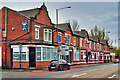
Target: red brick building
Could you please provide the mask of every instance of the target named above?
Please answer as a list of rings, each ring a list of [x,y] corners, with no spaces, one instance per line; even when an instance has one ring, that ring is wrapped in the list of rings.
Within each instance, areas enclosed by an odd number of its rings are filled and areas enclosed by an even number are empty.
[[[56,29],[57,29],[56,25],[52,23],[50,18],[48,14],[47,8],[43,2],[43,5],[39,8],[21,11],[16,11],[6,7],[3,7],[0,11],[0,15],[2,16],[0,19],[1,22],[0,27],[1,34],[0,35],[1,39],[0,46],[2,54],[2,67],[5,68],[28,68],[33,67],[37,68],[48,67],[49,63],[51,60],[60,59],[64,59],[68,61],[69,63],[74,64],[82,64],[91,63],[108,62],[110,61],[110,54],[112,51],[109,46],[107,42],[107,41],[102,40],[101,42],[98,37],[94,37],[94,38],[89,36],[87,31],[86,30],[76,31],[72,31],[71,27],[69,23],[59,24],[58,27],[58,36],[57,38],[57,33]],[[57,40],[58,37],[58,42]]]

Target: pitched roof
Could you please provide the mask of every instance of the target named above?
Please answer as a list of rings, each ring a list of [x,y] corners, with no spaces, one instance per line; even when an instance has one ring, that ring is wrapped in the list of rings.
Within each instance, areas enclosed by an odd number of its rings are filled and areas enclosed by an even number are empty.
[[[32,9],[20,11],[19,12],[25,15],[30,18],[31,17],[35,17],[39,12],[40,8],[34,8],[36,9]]]
[[[99,39],[99,37],[97,36],[90,36],[89,38],[92,40],[97,42]]]
[[[106,42],[106,41],[107,40],[103,39],[99,41],[103,44],[107,43]]]
[[[85,38],[86,36],[86,32],[78,31],[74,31],[74,34],[78,34],[80,36]]]
[[[64,23],[62,24],[58,24],[58,29],[62,31],[66,31],[68,27],[69,25],[70,27],[70,23]],[[57,28],[57,25],[55,23],[55,28]]]
[[[28,19],[30,19],[30,18],[23,14],[15,10],[9,8],[5,6],[1,9],[2,10],[4,8],[6,8],[22,16]]]

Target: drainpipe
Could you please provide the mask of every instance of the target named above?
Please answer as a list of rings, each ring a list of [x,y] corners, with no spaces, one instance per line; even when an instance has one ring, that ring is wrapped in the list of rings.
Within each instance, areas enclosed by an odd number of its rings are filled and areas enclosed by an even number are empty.
[[[6,60],[7,50],[6,52],[7,48],[7,41],[6,43],[7,39],[7,7],[5,7],[5,69],[7,67],[6,62],[7,64]]]

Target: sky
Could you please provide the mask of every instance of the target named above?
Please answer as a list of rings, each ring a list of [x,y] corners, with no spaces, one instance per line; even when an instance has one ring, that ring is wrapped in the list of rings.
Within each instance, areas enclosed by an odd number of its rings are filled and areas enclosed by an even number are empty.
[[[101,29],[105,28],[105,32],[111,31],[110,32],[108,35],[110,37],[110,41],[113,41],[113,45],[115,46],[115,39],[116,41],[116,47],[118,44],[118,2],[79,2],[75,1],[77,2],[45,2],[46,7],[47,5],[47,10],[50,17],[53,23],[56,23],[56,9],[63,8],[63,7],[72,6],[70,7],[72,8],[68,9],[59,10],[59,23],[64,23],[68,20],[73,20],[73,19],[78,21],[80,26],[80,29],[86,29],[88,32],[96,26]],[[7,0],[4,0],[6,1],[2,2],[2,6],[0,7],[1,8],[4,6],[6,6],[14,10],[18,11],[30,9],[37,8],[37,7],[40,8],[43,3],[41,2],[7,2]],[[11,0],[13,1],[15,0]]]

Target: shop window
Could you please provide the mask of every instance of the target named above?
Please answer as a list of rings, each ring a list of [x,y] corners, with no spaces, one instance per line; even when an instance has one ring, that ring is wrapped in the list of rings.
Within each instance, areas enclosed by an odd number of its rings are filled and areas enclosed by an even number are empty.
[[[79,56],[79,51],[77,51],[77,60],[79,60],[80,56],[79,58],[80,54]]]
[[[86,52],[82,51],[81,52],[81,60],[85,60],[86,58]]]
[[[74,60],[76,60],[76,50],[74,50]]]
[[[41,61],[41,47],[36,47],[36,59],[37,61]]]
[[[46,61],[57,60],[57,51],[58,53],[57,48],[53,48],[45,47],[37,47],[36,50],[36,54],[37,58],[36,56],[37,61]],[[42,52],[41,50],[42,48]]]
[[[18,52],[13,52],[13,61],[20,61],[20,55],[19,57],[20,53]],[[26,61],[26,52],[21,52],[21,61]]]
[[[52,30],[48,29],[44,29],[44,41],[52,42]]]
[[[35,39],[39,39],[39,28],[36,27],[35,30]]]

